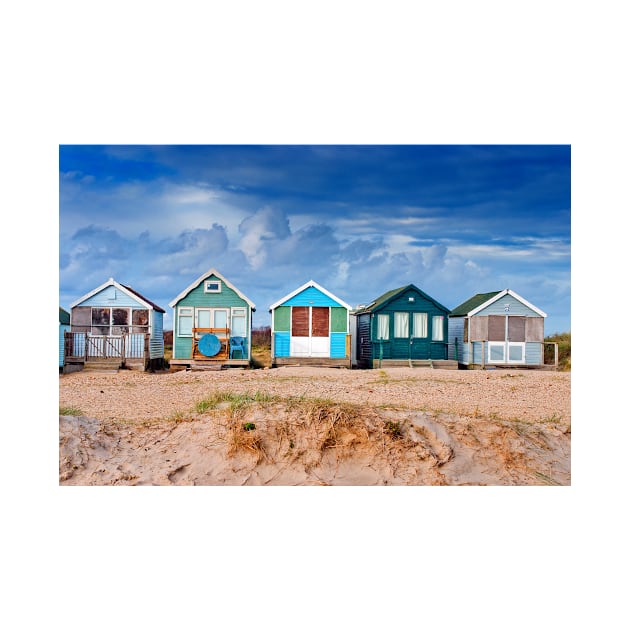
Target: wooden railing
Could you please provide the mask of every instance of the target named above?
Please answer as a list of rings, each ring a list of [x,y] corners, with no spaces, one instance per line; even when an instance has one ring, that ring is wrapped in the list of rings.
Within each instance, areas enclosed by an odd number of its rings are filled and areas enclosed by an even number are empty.
[[[120,358],[122,362],[127,359],[143,359],[149,357],[149,341],[150,335],[146,333],[125,333],[119,336],[105,336],[93,335],[83,332],[64,332],[64,353],[65,359],[89,361],[90,359],[105,358]]]

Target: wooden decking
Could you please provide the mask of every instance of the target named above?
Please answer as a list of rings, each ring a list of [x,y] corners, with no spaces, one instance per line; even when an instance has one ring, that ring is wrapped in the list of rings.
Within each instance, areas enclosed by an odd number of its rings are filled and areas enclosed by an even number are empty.
[[[170,371],[191,370],[197,371],[204,370],[219,370],[234,367],[240,367],[242,368],[250,366],[250,361],[246,359],[208,358],[200,359],[197,358],[193,359],[169,359]]]
[[[458,362],[453,360],[425,360],[413,359],[409,360],[389,359],[374,359],[372,362],[372,367],[376,369],[380,368],[395,367],[429,368],[436,369],[448,369],[455,370],[459,369]]]
[[[343,358],[339,359],[335,358],[317,357],[272,357],[272,367],[293,366],[326,367],[351,368],[351,363],[349,358]]]
[[[530,370],[553,371],[558,371],[558,366],[549,364],[539,365],[515,364],[496,364],[460,364],[460,369],[477,370]]]

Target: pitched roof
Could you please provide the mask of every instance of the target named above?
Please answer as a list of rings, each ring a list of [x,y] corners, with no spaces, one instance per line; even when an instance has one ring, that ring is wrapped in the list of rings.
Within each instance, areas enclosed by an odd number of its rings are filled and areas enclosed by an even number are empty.
[[[494,292],[477,294],[467,300],[452,310],[450,314],[450,317],[466,315],[489,300],[501,292],[496,291]]]
[[[129,286],[125,285],[121,285],[135,295],[137,297],[151,305],[155,311],[165,313],[165,310],[139,293]]]
[[[310,280],[276,302],[269,307],[269,311],[271,311],[296,295],[308,288],[312,286],[350,311],[353,308],[348,304],[314,281]]]
[[[415,291],[421,295],[426,299],[432,302],[441,309],[447,312],[451,311],[438,302],[413,284],[409,284],[402,287],[388,291],[377,298],[367,305],[356,310],[355,314],[367,312],[372,312],[379,309],[395,298],[399,295],[410,289]]]
[[[104,289],[108,286],[113,286],[125,293],[130,297],[138,298],[146,306],[158,312],[165,313],[164,309],[160,307],[130,287],[120,284],[111,277],[109,280],[95,289],[80,298],[71,304],[70,307],[73,308],[82,302],[95,295]]]
[[[523,298],[511,289],[505,289],[500,291],[482,294],[477,294],[459,306],[451,312],[450,317],[457,316],[471,316],[476,314],[494,302],[506,295],[511,296],[538,314],[542,317],[547,317],[547,314]]]
[[[248,303],[253,312],[256,310],[255,304],[221,274],[216,269],[212,268],[200,276],[169,303],[169,307],[174,307],[176,303],[201,284],[204,280],[213,275],[219,279],[232,290],[241,298]]]

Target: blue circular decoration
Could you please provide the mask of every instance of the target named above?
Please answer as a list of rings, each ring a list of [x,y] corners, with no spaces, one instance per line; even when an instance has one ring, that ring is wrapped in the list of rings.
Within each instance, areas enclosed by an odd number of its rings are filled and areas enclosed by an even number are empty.
[[[199,339],[198,346],[199,351],[204,355],[210,357],[215,356],[220,351],[221,347],[221,343],[217,336],[213,334],[209,333],[205,334]]]

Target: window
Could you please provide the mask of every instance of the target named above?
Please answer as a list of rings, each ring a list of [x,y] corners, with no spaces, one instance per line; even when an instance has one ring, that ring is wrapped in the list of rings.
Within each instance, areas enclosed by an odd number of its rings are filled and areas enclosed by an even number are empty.
[[[206,280],[204,284],[204,293],[221,293],[221,281],[215,280]]]
[[[405,312],[395,312],[394,315],[394,337],[399,338],[409,338],[409,313]]]
[[[121,335],[129,332],[129,309],[125,308],[112,308],[112,324],[111,335]]]
[[[237,336],[246,337],[246,308],[232,308],[232,323],[231,336]]]
[[[109,335],[110,325],[110,309],[105,308],[92,309],[92,324],[91,333],[94,335],[100,335],[105,336]]]
[[[428,318],[427,313],[413,313],[413,336],[416,338],[426,338],[428,333],[427,332]]]
[[[377,339],[382,340],[389,340],[389,314],[379,314],[377,318]]]
[[[228,328],[228,310],[214,310],[214,328]]]
[[[178,310],[178,335],[186,337],[192,337],[193,317],[193,307],[180,307]]]
[[[197,308],[195,311],[195,328],[228,328],[228,309]]]
[[[91,311],[91,332],[94,335],[111,336],[119,336],[129,331],[129,308],[93,307]]]
[[[444,316],[432,316],[432,341],[444,341],[444,326],[443,328]]]
[[[132,312],[132,317],[133,333],[144,333],[148,332],[149,328],[149,311],[146,309],[134,309]]]

